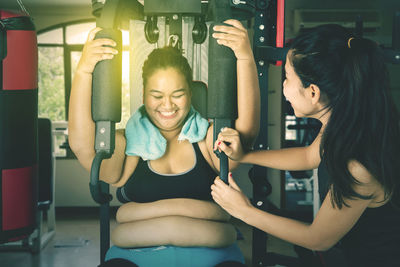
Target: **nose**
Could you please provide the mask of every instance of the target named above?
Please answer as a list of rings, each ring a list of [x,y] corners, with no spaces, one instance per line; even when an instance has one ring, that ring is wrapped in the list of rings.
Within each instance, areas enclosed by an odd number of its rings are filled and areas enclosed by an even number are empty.
[[[171,98],[170,97],[166,97],[163,99],[163,103],[162,103],[164,108],[169,109],[167,108],[172,108],[173,106],[173,102]]]

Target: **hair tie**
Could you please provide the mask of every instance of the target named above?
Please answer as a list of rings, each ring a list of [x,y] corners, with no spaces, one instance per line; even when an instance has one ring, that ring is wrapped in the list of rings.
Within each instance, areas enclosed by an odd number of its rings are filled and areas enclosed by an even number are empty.
[[[351,43],[350,45],[351,40],[356,39],[354,37],[350,37],[348,40],[347,45],[348,43],[348,48],[351,48]]]

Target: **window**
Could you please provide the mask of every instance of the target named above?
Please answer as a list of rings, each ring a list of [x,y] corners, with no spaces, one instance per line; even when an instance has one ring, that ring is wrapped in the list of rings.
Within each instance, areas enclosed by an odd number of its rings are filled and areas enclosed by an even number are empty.
[[[38,32],[38,45],[39,69],[38,73],[39,83],[39,117],[45,117],[51,119],[55,127],[55,152],[58,157],[67,157],[71,154],[67,146],[67,131],[66,127],[68,118],[68,108],[70,91],[74,72],[75,72],[85,42],[89,31],[95,27],[95,22],[92,20],[84,20],[58,25],[42,30]],[[122,115],[121,122],[116,125],[117,128],[123,128],[130,116],[129,67],[129,35],[128,31],[123,31],[122,88]]]

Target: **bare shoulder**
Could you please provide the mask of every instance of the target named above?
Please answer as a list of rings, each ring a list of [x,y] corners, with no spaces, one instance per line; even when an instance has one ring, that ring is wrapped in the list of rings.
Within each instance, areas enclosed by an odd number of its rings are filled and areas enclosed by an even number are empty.
[[[125,132],[125,129],[117,129],[116,132],[120,134],[123,134],[124,136]]]
[[[306,148],[306,159],[308,163],[308,166],[310,166],[313,168],[317,168],[319,165],[321,160],[320,153],[320,147],[322,135],[321,131],[317,136],[312,143],[312,144],[307,147]]]
[[[213,138],[213,127],[214,129],[213,123],[210,123],[210,124],[207,131],[204,141],[207,143],[205,144],[212,144]]]
[[[364,195],[372,195],[375,200],[380,197],[383,190],[381,185],[379,183],[369,171],[365,166],[356,160],[350,160],[348,164],[348,169],[350,173],[355,179],[358,183],[353,186],[354,190],[358,193]]]
[[[117,129],[115,132],[115,146],[118,151],[119,152],[123,151],[124,154],[125,150],[126,142],[125,133],[125,129]]]
[[[217,168],[215,166],[215,162],[216,158],[213,151],[213,124],[211,123],[207,131],[207,133],[205,137],[202,141],[198,142],[199,147],[202,154],[205,159],[211,167],[215,170],[217,170]]]
[[[203,154],[203,156],[205,151],[202,150],[207,150],[208,155],[209,153],[209,146],[211,145],[212,148],[213,134],[213,126],[212,122],[208,128],[206,135],[203,140],[199,141],[198,143],[200,148],[201,148]]]
[[[359,182],[365,184],[367,184],[375,181],[375,180],[372,175],[365,166],[356,160],[350,160],[348,164],[348,169],[352,176]]]

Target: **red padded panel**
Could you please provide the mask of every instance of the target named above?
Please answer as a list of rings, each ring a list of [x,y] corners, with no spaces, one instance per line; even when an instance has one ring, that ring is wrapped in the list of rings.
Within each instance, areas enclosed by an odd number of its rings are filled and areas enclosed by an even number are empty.
[[[17,229],[30,226],[34,223],[34,208],[36,201],[35,195],[36,177],[36,166],[31,166],[22,168],[2,170],[2,219],[3,231]]]
[[[4,10],[0,10],[0,18],[2,19],[14,17],[20,16],[23,14],[20,14]]]
[[[284,31],[285,11],[285,0],[278,0],[277,3],[277,22],[276,41],[276,47],[280,47],[280,48],[284,47]],[[282,65],[282,61],[277,61],[276,64],[278,66]]]
[[[36,32],[32,31],[16,30],[9,30],[7,33],[7,55],[3,61],[3,90],[26,90],[38,88],[38,77],[37,79],[38,58]]]

